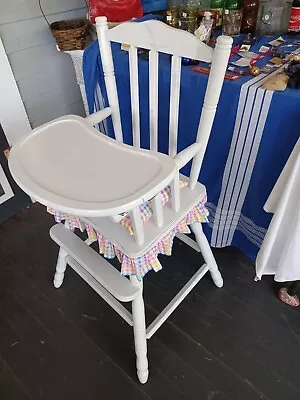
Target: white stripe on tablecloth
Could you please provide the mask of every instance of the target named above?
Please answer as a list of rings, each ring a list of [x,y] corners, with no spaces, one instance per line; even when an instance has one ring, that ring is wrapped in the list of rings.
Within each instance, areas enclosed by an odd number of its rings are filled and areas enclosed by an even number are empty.
[[[238,223],[241,216],[241,211],[249,185],[265,123],[273,93],[268,91],[266,95],[264,90],[259,88],[269,76],[263,75],[252,79],[242,86],[240,95],[233,136],[228,158],[226,164],[222,182],[221,192],[216,210],[211,241],[212,246],[219,247],[230,245],[232,240],[235,229],[237,229]]]
[[[96,112],[104,108],[105,108],[105,104],[103,96],[101,90],[100,86],[97,82],[96,85],[95,90],[95,94],[94,101],[95,99],[94,106],[94,111]],[[102,133],[107,135],[108,133],[107,124],[106,119],[98,124],[97,125],[97,129]]]
[[[234,215],[233,217],[236,223],[236,229],[242,232],[246,236],[248,240],[254,244],[259,247],[261,246],[265,235],[267,230],[266,229],[255,224],[250,219],[246,217],[241,213],[239,217]],[[208,209],[210,214],[209,219],[209,227],[213,228],[216,210],[216,206],[211,203],[207,203],[206,206]]]

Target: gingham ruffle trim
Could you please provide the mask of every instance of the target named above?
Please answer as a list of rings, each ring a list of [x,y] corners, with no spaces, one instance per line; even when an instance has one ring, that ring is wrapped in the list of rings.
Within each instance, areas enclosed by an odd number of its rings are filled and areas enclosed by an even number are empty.
[[[177,232],[186,233],[191,233],[189,225],[195,222],[207,222],[208,212],[204,205],[206,201],[206,195],[204,195],[200,202],[161,240],[154,245],[147,253],[142,256],[135,258],[130,258],[103,236],[100,232],[96,232],[91,226],[85,223],[75,216],[67,215],[58,211],[48,208],[48,212],[54,216],[56,222],[67,221],[67,226],[71,229],[79,228],[82,232],[86,231],[89,239],[93,241],[98,241],[99,251],[105,258],[111,259],[117,257],[121,264],[121,275],[135,275],[139,278],[144,277],[148,271],[152,269],[156,272],[161,270],[162,266],[158,259],[158,254],[170,256],[172,252],[173,241]]]

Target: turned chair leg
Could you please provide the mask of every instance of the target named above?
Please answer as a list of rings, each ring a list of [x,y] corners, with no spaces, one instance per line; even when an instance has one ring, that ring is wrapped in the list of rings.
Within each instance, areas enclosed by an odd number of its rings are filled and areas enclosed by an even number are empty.
[[[130,279],[133,285],[140,287],[140,292],[138,296],[132,301],[132,309],[133,323],[134,337],[136,357],[137,373],[140,382],[143,384],[147,382],[149,373],[148,368],[146,335],[145,314],[143,296],[143,282],[138,280],[135,276],[130,276]]]
[[[201,223],[197,222],[190,225],[191,229],[195,235],[196,240],[200,248],[203,257],[207,265],[208,265],[211,276],[216,286],[220,288],[223,286],[223,279],[210,247],[206,237],[203,232]]]
[[[67,264],[65,257],[69,254],[62,248],[60,248],[57,263],[56,268],[56,272],[54,278],[54,286],[55,288],[59,288],[62,284],[64,279],[64,276]]]

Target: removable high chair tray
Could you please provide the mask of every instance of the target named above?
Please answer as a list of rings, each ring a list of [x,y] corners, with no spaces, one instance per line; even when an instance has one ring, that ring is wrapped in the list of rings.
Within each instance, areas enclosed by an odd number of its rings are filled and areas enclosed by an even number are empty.
[[[100,133],[81,117],[75,116],[67,116],[55,120],[36,129],[12,148],[9,160],[9,167],[14,178],[21,188],[36,200],[45,205],[66,213],[89,217],[106,216],[125,211],[152,197],[170,183],[176,173],[176,166],[174,160],[166,155],[155,152],[135,148],[116,141]]]

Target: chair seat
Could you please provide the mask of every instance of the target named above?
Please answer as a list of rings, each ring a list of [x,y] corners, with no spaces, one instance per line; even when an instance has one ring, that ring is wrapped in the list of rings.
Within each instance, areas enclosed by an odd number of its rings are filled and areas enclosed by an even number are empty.
[[[45,205],[69,214],[88,217],[96,217],[117,214],[128,210],[151,198],[170,183],[175,175],[177,168],[173,159],[167,155],[126,145],[101,134],[82,118],[77,116],[68,116],[60,118],[37,129],[24,140],[15,145],[10,153],[9,164],[14,178],[23,190],[35,199]]]
[[[143,244],[139,244],[135,241],[133,236],[130,236],[125,228],[108,217],[94,218],[83,217],[81,220],[98,232],[116,246],[122,253],[131,258],[135,258],[140,257],[147,253],[158,242],[170,232],[180,221],[184,219],[189,212],[206,196],[206,187],[199,182],[192,191],[187,185],[180,190],[181,205],[179,211],[175,212],[172,208],[169,201],[164,207],[164,219],[162,227],[158,227],[151,217],[144,225],[144,229],[145,239]],[[187,177],[180,175],[180,179],[184,181],[189,181]]]

